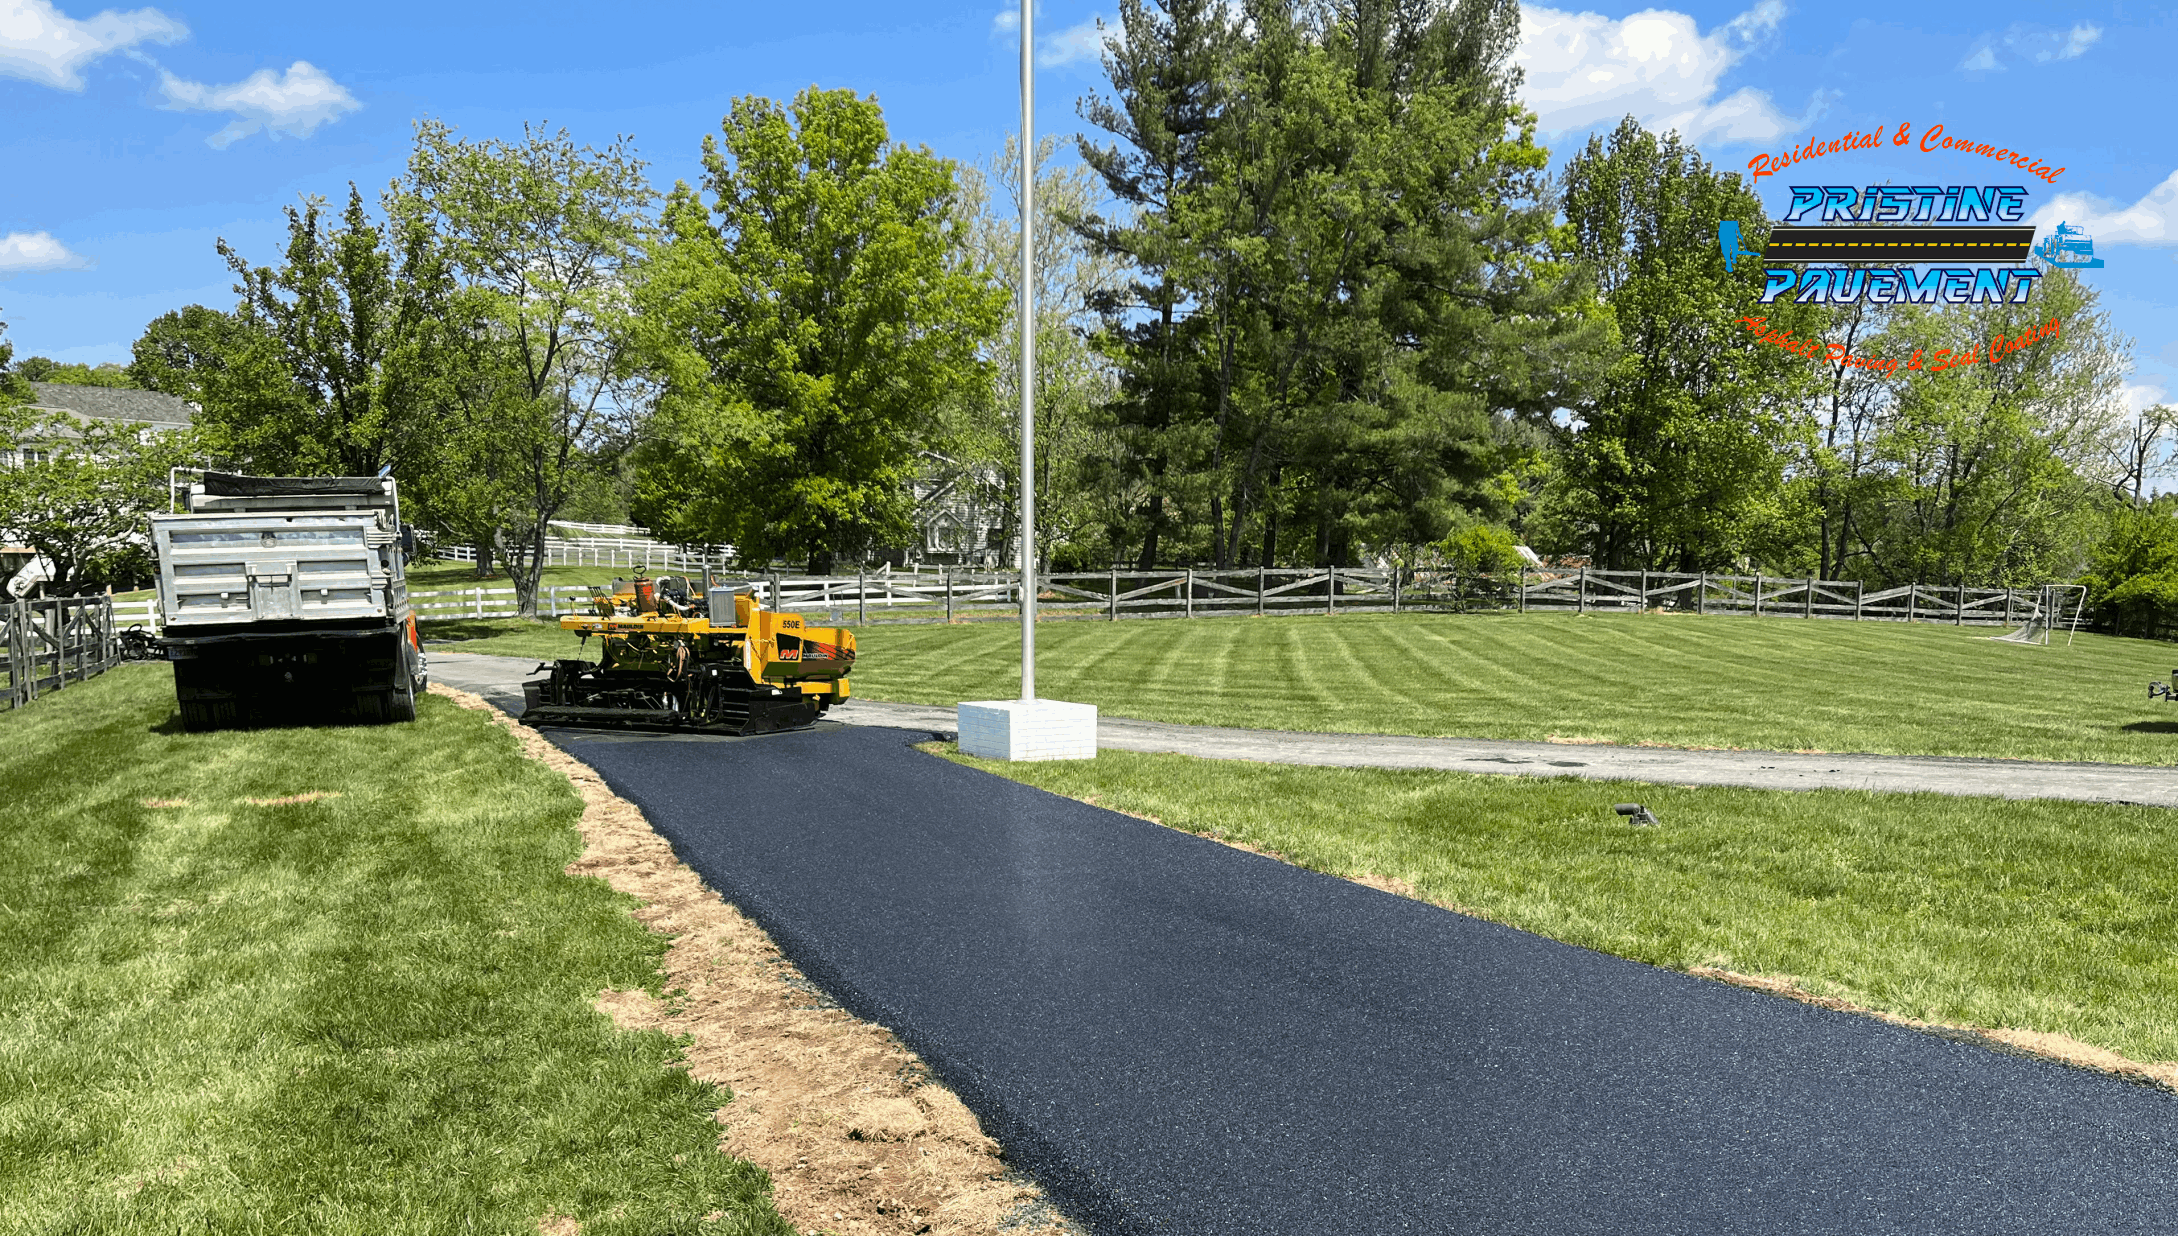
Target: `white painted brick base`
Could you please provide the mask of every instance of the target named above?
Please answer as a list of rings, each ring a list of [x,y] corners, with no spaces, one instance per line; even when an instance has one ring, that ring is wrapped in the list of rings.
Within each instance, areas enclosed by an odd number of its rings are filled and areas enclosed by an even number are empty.
[[[980,757],[1016,761],[1091,759],[1096,757],[1097,706],[1041,699],[1037,700],[962,702],[957,709],[958,747],[963,753]]]

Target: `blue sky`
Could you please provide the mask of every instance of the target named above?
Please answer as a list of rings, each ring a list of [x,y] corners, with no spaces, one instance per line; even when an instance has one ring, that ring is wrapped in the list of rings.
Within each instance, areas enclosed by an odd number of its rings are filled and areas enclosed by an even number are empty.
[[[470,136],[507,136],[540,119],[596,144],[631,133],[661,186],[696,176],[699,142],[739,94],[785,97],[811,83],[877,94],[897,138],[970,160],[995,150],[1017,118],[1016,42],[1000,3],[654,4],[625,8],[542,3],[333,6],[176,0],[133,10],[95,10],[74,0],[0,0],[0,310],[19,353],[87,361],[122,360],[146,321],[189,302],[228,307],[234,298],[213,241],[223,235],[254,260],[270,261],[280,240],[280,207],[309,192],[337,198],[352,179],[373,193],[400,170],[414,117],[440,116]],[[1919,153],[1917,144],[1827,157],[1757,182],[1774,216],[1792,183],[2026,183],[2038,221],[2085,224],[2108,267],[2090,273],[2122,330],[2138,339],[2130,401],[2178,400],[2178,147],[2166,118],[2168,65],[2178,50],[2178,11],[2134,4],[1733,2],[1656,8],[1529,5],[1519,57],[1529,73],[1528,97],[1560,158],[1625,113],[1686,133],[1719,166],[1739,170],[1757,153],[1901,123],[1991,141],[2065,169],[2053,186],[1985,160]],[[1076,98],[1100,86],[1094,21],[1113,12],[1109,0],[1051,0],[1038,10],[1040,130],[1074,131]]]

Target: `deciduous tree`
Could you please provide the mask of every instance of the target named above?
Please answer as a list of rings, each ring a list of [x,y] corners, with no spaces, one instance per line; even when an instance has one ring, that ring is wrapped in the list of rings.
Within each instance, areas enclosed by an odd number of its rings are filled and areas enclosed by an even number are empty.
[[[648,232],[652,192],[631,142],[624,136],[602,150],[577,144],[567,131],[525,127],[522,141],[466,140],[441,121],[419,122],[409,167],[389,199],[405,229],[435,240],[440,312],[433,329],[417,336],[428,356],[420,389],[442,412],[430,466],[420,473],[421,495],[441,526],[478,543],[480,570],[494,551],[504,560],[522,614],[534,614],[550,523],[575,495],[609,472],[646,400],[630,369],[631,268]]]
[[[924,149],[892,143],[875,99],[810,87],[787,106],[755,96],[736,100],[718,139],[703,145],[709,206],[683,184],[665,202],[663,238],[651,256],[640,293],[647,354],[663,387],[637,490],[637,518],[685,542],[733,543],[749,559],[796,553],[816,572],[828,571],[836,555],[907,540],[910,482],[920,450],[934,442],[941,408],[978,396],[990,373],[981,352],[997,325],[1003,294],[960,244],[955,167]]]
[[[1820,340],[1826,321],[1820,310],[1783,301],[1760,306],[1761,269],[1750,263],[1727,273],[1716,239],[1718,220],[1737,220],[1757,250],[1769,228],[1760,201],[1735,173],[1719,173],[1674,133],[1658,137],[1629,116],[1608,138],[1594,135],[1565,171],[1565,212],[1615,321],[1622,351],[1592,399],[1582,404],[1562,457],[1564,513],[1601,565],[1690,571],[1728,565],[1769,539],[1784,511],[1784,470],[1807,426],[1800,413],[1818,376],[1814,360],[1762,339]]]

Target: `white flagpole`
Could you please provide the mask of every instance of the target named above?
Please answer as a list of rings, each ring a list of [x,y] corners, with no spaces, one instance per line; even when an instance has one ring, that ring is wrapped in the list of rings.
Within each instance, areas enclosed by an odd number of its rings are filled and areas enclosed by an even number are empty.
[[[1035,626],[1037,609],[1033,424],[1035,376],[1034,225],[1033,183],[1036,148],[1033,121],[1033,0],[1022,0],[1020,21],[1021,125],[1019,187],[1020,229],[1020,288],[1018,325],[1020,337],[1020,510],[1022,605],[1022,644],[1021,699],[1035,700]]]

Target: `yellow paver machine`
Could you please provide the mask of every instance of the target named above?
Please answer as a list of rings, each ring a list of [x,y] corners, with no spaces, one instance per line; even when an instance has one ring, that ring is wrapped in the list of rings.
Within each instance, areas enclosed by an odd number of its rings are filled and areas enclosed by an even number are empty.
[[[810,727],[835,702],[847,698],[856,645],[849,629],[805,627],[801,615],[764,610],[749,586],[691,590],[687,578],[617,580],[613,590],[595,589],[589,612],[561,618],[562,627],[600,640],[599,661],[557,660],[547,677],[525,683],[525,724],[746,735]]]

